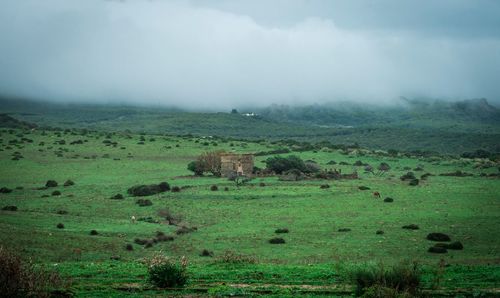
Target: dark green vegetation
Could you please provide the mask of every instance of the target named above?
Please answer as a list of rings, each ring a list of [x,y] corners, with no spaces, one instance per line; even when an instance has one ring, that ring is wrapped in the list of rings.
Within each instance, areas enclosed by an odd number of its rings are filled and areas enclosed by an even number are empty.
[[[129,130],[138,133],[142,132],[165,134],[191,134],[199,136],[215,136],[252,139],[292,139],[297,141],[318,142],[329,142],[333,144],[359,145],[373,149],[391,149],[407,151],[427,151],[452,154],[473,153],[478,149],[487,151],[487,155],[500,152],[500,111],[483,99],[473,100],[451,103],[440,101],[403,99],[395,106],[372,106],[341,103],[337,104],[305,107],[272,106],[268,108],[255,110],[259,116],[254,117],[236,113],[198,113],[181,111],[177,109],[118,106],[78,105],[66,105],[2,99],[0,103],[3,113],[7,113],[15,119],[0,116],[0,121],[10,128],[21,119],[24,126],[34,123],[40,126],[47,126],[67,128],[82,128],[115,131]],[[211,142],[204,142],[207,146],[211,146]]]
[[[143,260],[159,250],[175,259],[186,256],[188,263],[185,273],[188,278],[185,288],[178,293],[225,295],[266,294],[280,296],[307,294],[343,295],[355,292],[356,285],[351,276],[361,266],[382,262],[388,272],[406,258],[420,262],[419,291],[437,293],[452,293],[459,288],[471,293],[490,292],[500,282],[499,254],[500,238],[498,161],[437,156],[423,157],[354,148],[346,149],[297,147],[286,142],[263,141],[255,142],[184,136],[148,135],[71,130],[0,129],[0,186],[11,191],[0,193],[0,244],[56,269],[63,277],[73,279],[71,290],[80,296],[96,296],[155,295],[163,292],[147,283],[148,269]],[[227,179],[207,175],[196,178],[187,168],[187,164],[205,151],[223,150],[242,153],[257,152],[276,152],[285,149],[282,157],[295,156],[324,170],[334,168],[345,173],[358,172],[359,179],[325,179],[311,175],[299,181],[282,181],[276,176],[258,177],[241,185]],[[453,241],[441,243],[425,239],[432,233],[443,233]],[[369,164],[374,170],[383,162],[391,167],[384,175],[366,169]],[[256,156],[256,166],[266,168],[266,162],[275,154]],[[430,173],[414,187],[402,178],[411,171],[411,180]],[[155,190],[139,199],[128,189]],[[445,249],[445,254],[428,252],[431,247]],[[387,284],[377,288],[368,287],[370,291],[387,291]],[[16,151],[25,158],[17,160],[11,158]],[[439,175],[459,171],[470,175]],[[394,198],[392,204],[384,203],[384,197]],[[432,239],[444,240],[441,234],[433,234]],[[61,195],[51,196],[56,190]]]

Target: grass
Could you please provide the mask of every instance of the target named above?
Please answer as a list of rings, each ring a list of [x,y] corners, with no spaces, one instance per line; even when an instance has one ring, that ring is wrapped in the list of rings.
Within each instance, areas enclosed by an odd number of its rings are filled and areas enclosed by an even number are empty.
[[[160,250],[175,258],[186,256],[189,261],[190,280],[187,290],[195,288],[209,289],[222,283],[253,284],[252,290],[265,287],[264,294],[289,293],[279,285],[296,285],[292,291],[303,291],[297,285],[344,286],[347,292],[351,291],[346,272],[364,263],[382,262],[390,266],[404,259],[418,260],[423,266],[423,287],[431,289],[434,269],[442,257],[447,264],[441,285],[442,289],[472,288],[489,289],[500,283],[500,203],[498,178],[479,177],[480,172],[493,173],[497,168],[477,169],[473,161],[450,158],[426,158],[390,157],[362,151],[349,154],[334,150],[293,152],[305,160],[314,160],[323,168],[336,167],[346,174],[356,169],[351,165],[327,166],[328,161],[345,161],[351,164],[358,160],[375,166],[386,161],[392,168],[384,177],[363,173],[363,167],[359,167],[360,180],[327,181],[331,188],[320,189],[325,180],[309,180],[294,182],[279,181],[276,177],[257,178],[240,187],[224,178],[192,177],[186,166],[199,154],[208,150],[224,150],[242,153],[274,150],[283,146],[265,141],[259,142],[229,141],[214,138],[218,145],[203,145],[206,139],[156,135],[153,142],[148,135],[144,145],[139,145],[140,134],[114,134],[110,139],[118,143],[117,147],[105,146],[106,133],[91,132],[84,136],[65,133],[35,131],[3,130],[0,137],[0,186],[13,189],[12,193],[0,194],[0,207],[15,205],[19,211],[0,211],[0,242],[22,254],[55,267],[63,274],[74,279],[74,289],[78,296],[111,296],[149,294],[154,295],[155,289],[143,287],[147,267],[138,261]],[[150,239],[159,231],[173,236],[177,227],[163,223],[157,224],[140,221],[134,224],[130,218],[150,217],[163,221],[157,212],[166,208],[173,214],[182,218],[182,224],[199,228],[193,232],[175,237],[174,241],[160,242],[147,249],[133,243],[135,238]],[[153,202],[153,206],[139,207],[126,191],[130,186],[157,184],[163,181],[182,188],[180,192],[167,192],[145,197]],[[434,244],[424,238],[431,232],[441,232],[464,244],[464,251],[450,251],[445,255],[430,254],[426,250]],[[420,164],[425,169],[416,176],[429,172],[436,175],[420,181],[419,186],[410,186],[398,178]],[[252,257],[257,263],[222,263],[216,260],[228,251]],[[291,232],[280,235],[287,243],[279,245],[268,244],[269,239],[276,237],[275,230],[286,226]],[[16,146],[7,144],[20,133],[34,142]],[[473,173],[472,177],[445,177],[437,174],[457,171]],[[58,181],[59,187],[40,189],[48,180]],[[417,224],[421,229],[413,231],[401,229],[406,224]],[[203,249],[214,251],[214,258],[199,256]],[[133,287],[139,283],[138,292],[123,292],[120,288]],[[14,151],[19,151],[24,158],[17,161],[10,159]],[[261,168],[267,156],[258,156],[255,164]],[[109,198],[119,193],[125,196],[125,200],[113,200]],[[61,185],[69,178],[75,185],[65,187]],[[68,145],[78,139],[89,140],[82,144]],[[374,199],[373,191],[379,191],[383,199]],[[382,202],[385,197],[395,198],[392,204]],[[121,261],[111,261],[110,256],[121,256]],[[61,191],[61,196],[49,196],[55,190]],[[66,141],[66,145],[52,144],[61,139]],[[371,189],[363,191],[357,188],[363,184]],[[339,233],[339,228],[350,228],[349,232]],[[217,185],[220,191],[211,191],[211,185]],[[127,244],[133,244],[132,252],[125,249]],[[57,223],[64,223],[64,229],[57,229]],[[384,230],[384,235],[377,235],[376,230]],[[61,158],[53,151],[63,151]],[[88,234],[95,229],[99,235]],[[68,214],[57,214],[62,209]]]

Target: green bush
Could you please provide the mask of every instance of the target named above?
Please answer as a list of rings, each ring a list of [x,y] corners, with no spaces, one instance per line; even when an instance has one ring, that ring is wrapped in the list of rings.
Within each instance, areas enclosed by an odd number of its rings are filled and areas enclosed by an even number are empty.
[[[418,294],[420,283],[421,273],[416,263],[404,262],[387,269],[381,264],[372,267],[366,266],[358,269],[353,272],[352,276],[356,286],[356,295],[370,297],[387,297],[385,296],[370,295],[378,292],[391,293],[388,297],[409,296]]]
[[[148,272],[148,276],[147,281],[153,285],[161,288],[182,287],[185,285],[188,279],[187,268],[187,260],[183,257],[180,262],[176,262],[160,253],[158,253],[152,257],[149,262]]]
[[[311,173],[317,169],[309,166],[300,158],[294,155],[291,155],[287,157],[276,156],[269,158],[265,160],[266,166],[267,169],[276,173],[279,174],[292,170],[297,170],[303,173]]]

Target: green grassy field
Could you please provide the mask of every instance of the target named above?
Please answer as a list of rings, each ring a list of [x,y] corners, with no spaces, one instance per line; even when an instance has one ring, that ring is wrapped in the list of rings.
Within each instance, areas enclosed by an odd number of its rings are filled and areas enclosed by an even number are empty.
[[[498,293],[500,278],[500,186],[498,178],[484,177],[480,173],[498,173],[498,164],[489,168],[474,167],[481,160],[393,157],[362,151],[349,153],[329,149],[293,153],[305,160],[313,160],[323,168],[340,168],[344,174],[356,170],[361,174],[358,180],[328,180],[281,181],[276,177],[256,178],[241,187],[224,178],[192,176],[185,166],[203,151],[218,150],[248,153],[282,148],[280,144],[185,137],[146,135],[144,144],[138,144],[140,135],[116,133],[107,138],[105,133],[91,132],[85,135],[70,132],[3,130],[0,139],[0,186],[13,189],[12,193],[0,194],[0,207],[15,205],[19,211],[0,211],[0,244],[47,265],[73,280],[72,289],[77,296],[159,296],[165,293],[145,285],[146,266],[140,260],[159,250],[172,257],[188,257],[191,280],[183,291],[171,291],[168,295],[247,295],[262,294],[279,296],[294,295],[349,295],[353,288],[348,276],[353,268],[381,262],[390,265],[404,260],[419,261],[424,271],[424,288],[430,291],[437,265],[442,258],[447,264],[443,281],[434,293],[452,293],[462,290],[470,294],[479,294],[483,291]],[[178,193],[168,192],[148,197],[154,205],[141,207],[125,191],[133,185],[158,183],[163,181],[182,188]],[[424,239],[430,232],[442,232],[463,243],[464,250],[432,255],[426,250],[435,243]],[[197,227],[197,231],[175,236],[176,227],[163,222],[157,211],[168,208],[184,225]],[[385,161],[393,168],[383,176],[375,176],[351,165],[358,160],[375,166]],[[160,242],[149,249],[134,243],[134,238],[152,238],[158,230],[175,237],[174,241]],[[418,176],[425,173],[435,174],[414,187],[398,178],[417,166],[424,170],[414,172]],[[228,251],[247,256],[253,261],[230,265],[220,259]],[[458,170],[473,173],[471,177],[446,177],[437,175]],[[152,218],[160,223],[131,222],[131,216]],[[48,179],[57,180],[59,187],[40,190]],[[274,245],[267,241],[276,236],[284,237],[286,244]],[[215,257],[200,257],[202,249],[213,251]],[[289,228],[289,234],[275,235],[276,228]],[[270,156],[258,156],[255,166],[264,167],[263,160]],[[402,225],[417,224],[420,230],[405,230]],[[125,195],[125,200],[113,200],[109,197],[119,193]],[[331,166],[326,163],[345,161],[350,165]],[[19,160],[11,160],[15,151],[24,156]],[[61,186],[68,178],[76,183],[72,186]],[[105,145],[104,140],[116,142],[116,147]],[[382,199],[374,198],[373,191],[381,192]],[[393,203],[382,202],[385,197],[395,198]],[[133,251],[124,250],[127,244],[133,244]],[[50,195],[55,190],[61,191],[60,197]],[[330,189],[320,189],[321,184],[330,184]],[[210,191],[211,185],[218,185],[218,191]],[[24,137],[33,141],[13,142]],[[351,232],[337,232],[342,228],[350,228]],[[86,140],[81,144],[69,144],[77,140]],[[64,229],[55,228],[58,223],[64,223]],[[370,190],[360,190],[358,186],[368,186]],[[376,235],[376,230],[384,230],[384,235]],[[110,256],[119,256],[120,260],[110,260]],[[99,235],[88,234],[95,229]]]

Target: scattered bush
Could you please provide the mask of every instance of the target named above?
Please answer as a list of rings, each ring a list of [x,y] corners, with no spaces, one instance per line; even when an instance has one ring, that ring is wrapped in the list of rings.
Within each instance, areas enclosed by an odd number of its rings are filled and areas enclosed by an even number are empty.
[[[230,188],[226,187],[225,186],[224,191],[229,191],[229,189]]]
[[[162,209],[158,211],[158,215],[166,220],[169,224],[170,225],[176,225],[181,222],[182,219],[181,216],[174,216],[169,209]]]
[[[409,184],[411,186],[417,186],[419,183],[419,179],[414,179],[410,181]]]
[[[131,244],[126,244],[125,249],[128,251],[133,251],[133,245]]]
[[[410,225],[406,225],[401,228],[405,229],[414,230],[418,230],[419,228],[419,226],[415,224],[408,224]]]
[[[439,253],[437,254],[447,253],[447,249],[443,247],[439,246],[432,246],[434,247],[430,247],[428,250],[429,253]]]
[[[169,235],[165,235],[163,232],[159,231],[156,234],[156,238],[155,238],[157,242],[173,241],[174,239],[174,237]]]
[[[409,180],[413,180],[416,179],[416,178],[413,172],[407,172],[406,174],[401,176],[400,179],[403,181]]]
[[[385,232],[381,230],[377,230],[376,233],[378,235],[383,235],[384,233]]]
[[[1,291],[0,296],[5,297],[54,297],[58,294],[64,297],[72,295],[66,290],[68,284],[64,282],[56,272],[49,271],[29,261],[24,261],[22,258],[0,246],[0,285]]]
[[[266,164],[266,168],[270,171],[272,171],[278,174],[281,174],[288,171],[293,170],[297,170],[303,173],[310,173],[315,171],[312,168],[308,167],[304,161],[298,157],[294,155],[289,155],[291,156],[285,157],[277,156],[269,158],[264,161]]]
[[[138,199],[136,202],[140,207],[149,206],[153,205],[152,201],[151,201],[148,199]]]
[[[218,257],[217,261],[221,263],[232,264],[253,264],[257,263],[257,259],[255,257],[247,255],[242,254],[238,254],[232,251],[226,251],[219,257]]]
[[[73,186],[75,183],[71,180],[68,179],[68,180],[64,182],[63,186],[67,187],[69,186]]]
[[[282,238],[277,237],[275,238],[271,238],[268,242],[271,244],[285,244],[285,240]]]
[[[381,264],[376,267],[369,267],[365,266],[358,269],[352,273],[352,277],[356,285],[356,295],[359,296],[370,293],[375,289],[379,290],[384,289],[384,293],[391,292],[398,294],[390,297],[400,297],[399,295],[408,294],[415,295],[418,293],[420,285],[421,273],[416,263],[411,264],[406,262],[387,269]],[[382,296],[372,296],[375,297],[387,297],[384,295]]]
[[[260,187],[264,187],[267,185],[263,182],[260,182],[259,185]]]
[[[349,228],[342,228],[338,229],[338,232],[349,232],[352,230]]]
[[[393,198],[387,197],[384,199],[384,202],[392,202],[395,200]]]
[[[279,228],[275,230],[275,233],[279,233],[277,234],[284,233],[289,233],[289,229],[287,228]]]
[[[173,287],[183,287],[186,283],[188,279],[187,266],[187,260],[183,257],[180,262],[176,262],[169,258],[159,253],[157,253],[149,260],[148,265],[148,276],[147,281],[151,284],[158,287],[162,288]]]
[[[463,245],[461,242],[457,241],[456,242],[448,243],[437,243],[433,246],[440,247],[442,247],[446,249],[455,250],[463,250]]]
[[[140,185],[134,186],[128,189],[127,193],[133,196],[149,196],[160,193],[170,190],[170,186],[167,182],[163,182],[157,185],[155,184],[147,185]]]
[[[136,238],[134,239],[134,243],[135,243],[139,245],[143,245],[147,244],[149,240],[148,239],[144,239]]]
[[[370,188],[366,186],[359,186],[358,189],[361,190],[370,190]]]
[[[2,208],[2,210],[7,211],[16,211],[18,210],[17,206],[9,205],[11,206],[6,206]]]
[[[210,188],[211,191],[217,191],[218,189],[217,185],[212,185]]]
[[[68,214],[68,211],[64,210],[58,210],[56,213],[60,215],[63,215]]]
[[[176,193],[181,191],[180,187],[176,186],[173,186],[171,190],[172,192],[176,192]]]
[[[55,226],[59,229],[64,229],[64,224],[60,223],[59,223]]]
[[[324,185],[320,185],[320,189],[326,189],[330,188],[330,185],[326,184],[322,184]]]
[[[60,196],[61,194],[61,192],[57,190],[54,191],[50,194],[53,196]]]
[[[117,200],[123,200],[124,198],[125,197],[121,194],[117,194],[111,197],[110,198],[110,199]]]
[[[430,173],[426,173],[420,176],[420,180],[427,180],[428,177],[433,176],[435,176]]]
[[[100,234],[95,230],[91,230],[90,233],[90,235],[94,235],[93,236]]]
[[[57,187],[58,185],[58,183],[54,180],[48,180],[45,185],[45,187],[49,188],[50,187]]]
[[[214,253],[213,255],[213,252],[206,249],[203,249],[201,253],[200,252],[200,256],[205,257],[213,257]]]
[[[0,187],[0,193],[11,193],[13,190],[6,187],[2,187],[1,189]]]
[[[427,240],[443,242],[451,241],[450,237],[447,235],[443,233],[429,233],[426,238]]]

